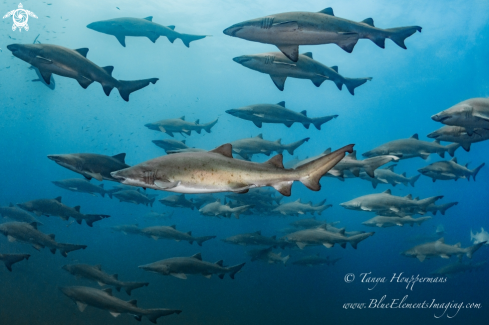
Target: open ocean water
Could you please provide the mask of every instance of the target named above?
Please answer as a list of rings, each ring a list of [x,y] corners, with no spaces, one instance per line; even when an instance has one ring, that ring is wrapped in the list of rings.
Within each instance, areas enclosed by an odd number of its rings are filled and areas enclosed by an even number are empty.
[[[455,1],[284,1],[181,0],[177,1],[95,1],[23,0],[23,7],[35,13],[38,18],[28,18],[29,30],[12,31],[12,16],[1,20],[0,108],[0,206],[62,196],[63,205],[80,206],[83,213],[111,215],[94,224],[93,228],[55,217],[35,216],[43,225],[38,230],[55,235],[58,242],[88,245],[85,250],[73,251],[66,257],[0,236],[0,253],[29,253],[31,259],[14,264],[12,273],[0,264],[0,325],[53,324],[85,325],[138,323],[127,313],[114,319],[107,311],[89,307],[83,312],[58,289],[66,285],[100,288],[97,283],[76,278],[62,269],[63,264],[100,264],[108,274],[117,273],[122,281],[150,282],[149,286],[135,290],[130,297],[122,291],[113,294],[123,300],[137,299],[138,307],[180,309],[183,313],[158,319],[160,324],[488,324],[488,267],[447,278],[445,283],[415,283],[411,291],[405,284],[389,282],[394,273],[410,276],[430,277],[431,272],[459,258],[418,260],[399,253],[424,242],[418,236],[434,236],[438,226],[443,224],[445,243],[465,247],[473,245],[470,233],[488,229],[489,168],[482,168],[476,180],[436,181],[422,175],[414,186],[381,184],[375,189],[361,178],[341,180],[325,177],[321,180],[322,189],[316,193],[295,181],[291,197],[283,197],[281,204],[299,199],[316,203],[324,199],[334,206],[315,217],[350,231],[375,231],[375,235],[358,244],[359,249],[317,246],[273,250],[291,256],[287,265],[252,262],[245,252],[256,247],[231,245],[220,240],[238,234],[259,231],[264,235],[282,237],[291,222],[311,215],[286,216],[255,213],[238,218],[214,218],[202,216],[197,209],[170,208],[157,201],[174,193],[146,189],[146,194],[158,195],[152,207],[69,191],[53,185],[52,181],[84,177],[60,166],[45,157],[50,154],[93,153],[110,156],[126,152],[125,162],[132,166],[166,153],[151,140],[171,139],[186,140],[187,146],[210,150],[223,144],[263,134],[264,139],[289,143],[311,137],[291,155],[285,150],[284,162],[318,155],[328,148],[336,149],[353,142],[358,156],[386,142],[418,134],[420,140],[432,142],[427,135],[443,126],[429,117],[466,99],[489,96],[489,38],[489,2],[481,0]],[[358,22],[372,16],[377,27],[421,26],[423,31],[406,38],[406,51],[388,39],[383,50],[369,40],[360,39],[351,54],[332,44],[300,47],[299,53],[312,52],[314,59],[328,66],[338,66],[341,76],[374,78],[350,94],[345,86],[340,92],[333,82],[325,81],[318,89],[308,80],[288,78],[283,93],[276,88],[270,77],[239,65],[231,59],[242,55],[278,51],[274,45],[258,43],[224,35],[222,30],[236,23],[281,12],[302,11],[316,12],[331,6],[336,16]],[[89,48],[87,58],[99,66],[114,66],[113,78],[124,80],[159,78],[158,82],[131,94],[129,103],[122,100],[116,88],[107,98],[98,82],[84,89],[74,80],[53,74],[57,87],[52,90],[36,80],[36,73],[7,49],[7,44],[32,44],[37,35],[41,44],[56,44],[70,49]],[[381,193],[390,188],[393,195],[425,198],[442,195],[437,204],[459,202],[444,215],[427,213],[432,219],[417,227],[370,228],[361,224],[375,214],[344,209],[340,204],[366,194]],[[163,35],[153,44],[147,37],[126,37],[126,48],[113,37],[85,27],[92,22],[121,17],[152,17],[156,24],[175,25],[176,32],[213,36],[192,42],[188,49],[178,38],[172,45]],[[190,256],[200,252],[205,261],[224,260],[224,266],[247,262],[234,280],[191,276],[186,280],[143,271],[138,266],[176,256]],[[226,114],[226,110],[261,103],[275,104],[282,101],[294,112],[305,110],[310,118],[338,114],[319,130],[296,123],[289,128],[281,124],[264,124],[260,130],[251,122]],[[124,224],[137,224],[139,228],[176,225],[176,229],[196,236],[217,235],[202,245],[116,233],[111,227]],[[442,316],[444,309],[345,309],[345,303],[369,303],[385,295],[387,300],[408,298],[409,302],[478,303],[480,308],[466,309],[451,308]],[[171,136],[144,127],[146,123],[182,117],[191,122],[199,119],[202,124],[219,118],[211,133]],[[473,168],[489,160],[489,142],[474,143],[469,153],[460,148],[455,153],[459,163]],[[419,168],[443,159],[434,153],[426,160],[414,158],[397,161],[396,173],[406,172],[408,177],[417,176]],[[294,260],[319,253],[321,257],[342,258],[336,264],[305,267],[293,265]],[[372,277],[387,278],[370,291],[372,284],[361,283],[361,274],[371,272]],[[486,244],[473,255],[472,263],[489,261],[489,250]],[[170,219],[152,219],[144,216],[150,212],[174,212]],[[1,1],[2,15],[19,7],[17,2]],[[270,158],[259,153],[252,161],[263,162]],[[345,283],[345,276],[351,272],[357,278],[351,283]],[[119,184],[105,180],[103,185],[107,190]],[[223,192],[213,196],[224,199]]]

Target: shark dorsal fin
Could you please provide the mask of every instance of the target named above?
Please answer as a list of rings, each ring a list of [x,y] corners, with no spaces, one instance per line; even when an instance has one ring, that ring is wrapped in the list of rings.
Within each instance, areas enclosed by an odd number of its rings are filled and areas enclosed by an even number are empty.
[[[304,110],[300,112],[301,114],[307,117],[307,110]]]
[[[192,231],[189,231],[186,233],[190,236],[192,236]]]
[[[268,164],[276,167],[277,168],[284,168],[283,161],[283,156],[282,154],[278,154],[265,162],[264,164]]]
[[[74,209],[78,212],[80,212],[80,206],[75,206]]]
[[[57,197],[53,200],[55,200],[61,203],[62,197],[60,196],[58,197]]]
[[[169,27],[167,28],[174,30],[175,28],[175,26],[174,25],[170,25],[166,27]]]
[[[433,142],[437,144],[440,144],[440,140],[436,139],[433,141]]]
[[[325,154],[330,154],[331,152],[331,148],[326,149],[323,153],[324,154],[327,155]]]
[[[312,59],[313,59],[313,55],[312,52],[304,52],[306,53],[302,53],[302,55],[306,56]]]
[[[454,245],[452,246],[459,248],[461,247],[461,243],[459,242]]]
[[[263,135],[261,133],[259,134],[254,138],[258,138],[263,139]]]
[[[185,121],[185,116],[183,116],[178,119],[180,119],[184,121]]]
[[[98,270],[102,270],[101,264],[97,264],[99,265],[95,265],[94,268],[96,268]]]
[[[181,140],[182,143],[186,144],[186,140]]]
[[[394,172],[394,167],[395,167],[398,165],[396,164],[389,166],[384,169],[389,170],[393,172]]]
[[[285,108],[285,101],[282,101],[278,103],[276,104]]]
[[[86,58],[87,54],[89,50],[88,48],[81,48],[79,49],[78,49],[73,50],[77,52],[81,55]]]
[[[413,199],[416,201],[420,200],[419,199],[419,196]]]
[[[112,293],[112,289],[111,288],[107,288],[102,290],[103,291],[109,295],[112,296],[113,294]]]
[[[198,253],[191,256],[191,257],[196,259],[202,261],[202,258],[201,253]]]
[[[409,194],[404,197],[407,199],[413,200],[412,199],[412,194]]]
[[[153,16],[150,16],[143,18],[144,20],[151,21],[152,23]]]
[[[279,140],[273,141],[276,143],[281,144],[281,139],[277,139]]]
[[[215,262],[215,264],[220,266],[223,267],[223,260],[218,260],[220,261]]]
[[[331,66],[331,70],[332,68],[337,74],[338,72],[338,66]]]
[[[326,8],[318,12],[319,13],[328,14],[326,15],[334,16],[334,13],[332,8],[331,7],[327,7],[329,8]]]
[[[383,193],[391,195],[391,191],[392,190],[388,189],[383,192]]]
[[[170,225],[172,226],[168,226],[174,229],[176,229],[176,225]]]
[[[406,172],[403,172],[401,175],[404,177],[406,177],[407,176]]]
[[[118,154],[111,157],[119,161],[120,162],[125,163],[125,159],[126,153],[122,153]]]
[[[344,228],[342,228],[338,230],[338,233],[342,235],[346,235],[345,234],[346,229]]]
[[[445,243],[444,237],[443,237],[439,239],[436,241],[440,243]]]
[[[53,234],[49,234],[48,237],[49,237],[53,240],[55,240],[55,235]],[[38,228],[36,227],[35,227],[36,229]]]
[[[220,154],[224,156],[229,158],[233,158],[232,153],[232,146],[230,143],[226,143],[208,152],[210,152]]]
[[[111,77],[112,75],[112,74],[114,67],[112,66],[105,66],[107,67],[102,67],[102,69],[106,71]]]
[[[419,140],[419,137],[417,133],[415,134],[414,134],[410,137],[417,140]]]
[[[132,300],[128,301],[128,303],[135,307],[137,307],[137,300]]]
[[[457,163],[458,163],[456,156],[455,158],[454,156],[451,160],[452,162]]]
[[[372,18],[367,18],[361,21],[361,23],[363,23],[373,27],[375,27],[374,24],[374,22]]]

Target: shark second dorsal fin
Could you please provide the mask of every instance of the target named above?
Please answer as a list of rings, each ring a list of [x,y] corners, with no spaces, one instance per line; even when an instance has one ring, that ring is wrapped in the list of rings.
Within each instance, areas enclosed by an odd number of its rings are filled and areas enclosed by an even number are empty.
[[[210,151],[209,152],[221,154],[222,155],[229,158],[233,158],[232,153],[232,145],[229,143],[225,144],[224,144]]]
[[[201,253],[198,253],[191,256],[191,257],[196,259],[202,261],[202,258]]]
[[[176,225],[171,225],[168,227],[175,229],[176,229]]]
[[[112,74],[114,67],[112,66],[105,66],[107,67],[102,67],[102,69],[106,71],[111,77],[112,75]]]
[[[331,152],[331,148],[326,149],[323,153],[324,155],[332,153]]]
[[[263,139],[263,135],[261,133],[259,134],[254,138],[258,138]]]
[[[49,237],[53,240],[55,240],[55,235],[53,234],[49,234],[48,237]],[[37,227],[33,227],[36,228],[37,230]]]
[[[86,58],[87,54],[89,50],[88,48],[81,48],[79,49],[78,49],[73,50],[77,52],[81,55]]]
[[[180,119],[184,121],[185,121],[185,116],[183,116],[178,119]]]
[[[300,112],[301,114],[307,117],[307,110],[304,110]]]
[[[436,241],[440,243],[445,243],[444,237],[440,238]]]
[[[61,203],[62,197],[60,196],[58,197],[57,197],[53,200],[55,200]]]
[[[255,234],[261,235],[261,230],[257,231],[253,234]]]
[[[356,154],[356,150],[353,150],[348,156],[350,159],[357,160]]]
[[[102,291],[103,291],[109,295],[112,296],[112,289],[110,288],[106,288],[108,289],[102,289]]]
[[[285,108],[285,101],[282,101],[278,103],[276,104]]]
[[[74,209],[78,212],[80,212],[80,206],[75,206]]]
[[[95,265],[94,268],[96,268],[98,270],[102,270],[101,264],[97,264],[99,265]]]
[[[137,300],[132,300],[128,301],[128,303],[135,307],[137,307]]]
[[[409,194],[404,197],[407,199],[413,200],[412,199],[412,194]]]
[[[388,189],[383,192],[383,193],[391,195],[391,191],[392,190]]]
[[[125,161],[126,153],[122,153],[118,154],[111,157],[119,161],[120,162],[125,163]]]
[[[419,137],[417,133],[415,134],[414,134],[410,137],[417,140],[419,140]]]
[[[450,160],[453,161],[451,162],[458,163],[458,161],[456,157],[454,157]]]
[[[170,25],[166,27],[169,27],[167,28],[174,30],[175,28],[175,26],[174,25]]]
[[[461,247],[461,243],[459,242],[454,245],[452,246],[459,248]]]
[[[338,230],[338,233],[341,235],[345,235],[345,233],[346,229],[344,228],[342,228]]]
[[[151,21],[152,23],[153,16],[150,16],[143,18],[144,20]]]
[[[337,74],[338,72],[338,66],[331,66],[330,68],[333,69]]]
[[[279,168],[284,168],[283,161],[283,156],[282,154],[278,154],[265,162],[263,163],[266,164],[271,165],[276,167]]]
[[[318,12],[319,13],[328,14],[326,15],[334,16],[334,13],[332,8],[331,7],[327,7],[329,8],[326,8]]]
[[[363,23],[373,27],[375,27],[374,24],[374,22],[372,18],[367,18],[361,21],[361,23]]]
[[[312,59],[313,59],[313,55],[312,52],[304,52],[306,53],[302,53],[302,55],[306,56]]]
[[[218,260],[220,261],[215,262],[215,264],[220,266],[223,267],[223,260]]]

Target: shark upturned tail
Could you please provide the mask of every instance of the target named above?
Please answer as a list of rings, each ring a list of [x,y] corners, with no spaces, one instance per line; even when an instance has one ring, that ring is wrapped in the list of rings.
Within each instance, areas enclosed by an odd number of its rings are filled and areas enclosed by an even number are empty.
[[[151,79],[146,79],[129,81],[119,80],[119,85],[118,89],[121,97],[126,101],[129,101],[129,95],[133,92],[143,88],[149,85],[150,83],[154,84],[160,79],[156,78],[149,78]],[[104,89],[105,90],[107,95],[106,87],[104,85]],[[111,89],[109,90],[109,94]]]
[[[331,116],[328,116],[315,118],[311,118],[313,125],[317,128],[315,129],[321,130],[321,125],[329,121],[334,118],[337,118],[338,116],[339,115],[335,115]],[[304,125],[307,129],[309,127],[304,124]]]
[[[476,177],[481,168],[485,166],[485,163],[482,163],[481,165],[470,171],[471,173],[468,178],[470,181],[470,175],[472,175],[474,181],[476,181]]]
[[[421,174],[416,175],[418,176],[414,176],[409,179],[409,183],[413,188],[415,184],[418,179],[420,178]]]
[[[472,246],[466,248],[465,251],[466,255],[468,258],[472,258],[473,253],[474,253],[486,243],[486,241],[479,243]]]
[[[395,28],[385,29],[388,33],[387,37],[391,39],[393,41],[399,46],[404,49],[408,49],[407,48],[404,42],[406,38],[407,38],[412,35],[417,31],[421,32],[422,28],[423,27],[415,26],[410,26],[408,27],[401,27]],[[375,43],[381,47],[384,48],[384,47],[379,45],[378,43],[374,41],[374,43]]]
[[[286,147],[285,149],[292,155],[293,155],[295,150],[305,142],[308,142],[310,138],[308,137],[309,138],[305,138],[296,142],[291,143],[285,146]]]
[[[143,286],[147,286],[150,284],[147,282],[124,282],[122,287],[123,287],[128,295],[131,295],[132,290],[143,287]],[[121,287],[117,287],[116,290],[119,291],[120,291]]]
[[[366,78],[344,78],[343,82],[352,96],[354,93],[355,88],[356,88],[362,85],[368,81],[372,80],[371,76]],[[339,86],[338,88],[341,90],[341,89]]]

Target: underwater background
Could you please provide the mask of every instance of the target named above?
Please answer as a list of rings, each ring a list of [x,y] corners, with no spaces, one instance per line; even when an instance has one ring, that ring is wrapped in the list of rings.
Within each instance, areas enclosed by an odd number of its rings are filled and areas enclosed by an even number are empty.
[[[260,230],[264,235],[282,237],[282,230],[299,218],[255,215],[227,219],[207,218],[196,210],[167,208],[157,201],[152,208],[63,190],[50,182],[79,176],[45,158],[49,154],[86,152],[113,155],[126,152],[126,163],[131,166],[166,153],[150,141],[171,137],[145,128],[146,123],[183,116],[189,121],[199,119],[203,123],[219,118],[211,133],[193,134],[186,138],[188,146],[210,150],[222,144],[262,133],[265,139],[290,143],[306,137],[312,138],[292,155],[284,153],[285,162],[296,156],[302,159],[355,142],[359,155],[386,142],[418,133],[421,140],[441,126],[429,117],[466,99],[489,95],[489,38],[489,4],[485,1],[300,1],[150,1],[23,1],[23,5],[40,18],[29,20],[30,31],[12,32],[10,18],[1,21],[0,110],[0,206],[37,199],[62,196],[64,205],[81,207],[81,212],[111,215],[93,226],[69,224],[55,217],[40,217],[42,232],[56,234],[56,241],[86,244],[88,249],[72,253],[66,258],[0,237],[0,253],[31,253],[29,261],[16,264],[12,273],[0,266],[0,324],[137,324],[133,318],[125,314],[115,319],[105,311],[89,307],[83,314],[58,290],[58,286],[75,285],[98,286],[85,280],[78,280],[60,268],[71,263],[101,264],[107,273],[118,273],[121,279],[150,282],[149,287],[136,290],[130,299],[137,299],[139,306],[147,308],[165,307],[184,310],[181,315],[167,316],[158,323],[173,324],[388,324],[449,324],[488,323],[488,270],[463,274],[442,284],[416,284],[412,292],[400,284],[379,284],[373,291],[357,280],[348,284],[343,279],[346,273],[391,277],[393,273],[425,276],[448,262],[439,258],[422,262],[398,254],[416,244],[411,239],[418,235],[432,235],[441,223],[445,229],[445,242],[470,246],[470,230],[488,229],[489,170],[483,167],[476,181],[436,181],[422,176],[414,187],[379,185],[375,191],[369,182],[354,178],[341,182],[332,178],[322,178],[322,191],[312,192],[296,181],[290,198],[283,198],[282,203],[300,199],[316,203],[326,198],[333,207],[317,217],[350,230],[373,230],[360,224],[374,215],[343,209],[339,204],[357,197],[390,189],[394,195],[427,197],[443,195],[442,203],[457,201],[458,205],[418,227],[375,228],[375,234],[356,249],[309,247],[305,250],[287,249],[281,254],[291,255],[291,260],[318,253],[323,257],[342,258],[335,266],[307,267],[249,262],[245,247],[229,245],[219,239],[242,233]],[[354,97],[327,81],[317,89],[310,81],[288,78],[284,92],[279,91],[267,76],[237,65],[232,57],[277,50],[273,45],[255,43],[225,36],[221,30],[237,22],[274,13],[293,11],[317,11],[331,6],[337,15],[357,22],[371,16],[379,28],[418,25],[424,29],[406,40],[407,51],[388,40],[384,51],[368,40],[360,40],[351,55],[334,45],[300,46],[300,53],[313,52],[314,59],[329,66],[337,65],[342,76],[374,78],[357,89]],[[40,43],[61,45],[70,48],[89,48],[87,58],[100,66],[114,65],[114,78],[127,80],[157,77],[159,82],[132,94],[126,104],[115,91],[107,98],[97,83],[83,90],[75,80],[54,76],[57,88],[53,91],[37,81],[28,64],[14,57],[5,47],[12,43],[32,43],[38,34]],[[153,22],[176,26],[176,31],[211,36],[185,47],[179,39],[171,44],[163,36],[154,44],[146,38],[127,37],[124,49],[115,38],[86,28],[90,22],[126,16],[142,18],[153,15]],[[176,256],[189,256],[200,252],[206,261],[224,260],[226,266],[247,262],[235,279],[191,277],[185,281],[142,271],[137,266]],[[306,110],[311,117],[338,114],[338,118],[323,125],[322,129],[266,124],[259,130],[253,123],[225,114],[226,110],[259,103],[277,103],[283,101],[293,111]],[[482,309],[462,310],[454,319],[432,317],[436,310],[344,310],[342,304],[386,297],[401,298],[407,294],[412,301],[432,300],[482,303]],[[114,232],[110,227],[122,224],[137,224],[141,227],[176,224],[178,231],[191,231],[195,236],[217,235],[201,247],[183,242],[151,239]],[[475,143],[469,153],[458,148],[455,155],[461,165],[471,161],[471,168],[489,160],[489,142]],[[399,161],[396,172],[414,176],[419,168],[442,158],[432,154],[427,161],[417,158]],[[176,211],[170,220],[152,220],[143,217],[150,211],[165,212]],[[473,257],[474,262],[489,260],[489,250],[485,246]],[[2,1],[2,13],[17,8],[18,2]],[[161,198],[173,193],[146,191]],[[130,298],[124,293],[114,293],[123,300]],[[265,161],[268,157],[261,155],[253,161]],[[118,184],[104,181],[106,189]]]

